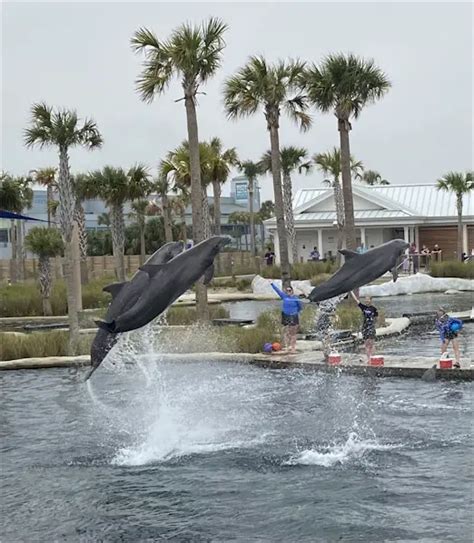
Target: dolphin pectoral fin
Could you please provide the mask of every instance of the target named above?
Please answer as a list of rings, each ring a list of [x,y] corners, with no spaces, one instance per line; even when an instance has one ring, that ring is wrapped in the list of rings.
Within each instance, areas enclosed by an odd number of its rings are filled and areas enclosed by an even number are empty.
[[[203,277],[204,277],[204,285],[208,285],[210,283],[214,276],[214,264],[211,264],[206,270]]]
[[[115,333],[115,321],[108,322],[106,321],[98,320],[94,320],[95,324],[101,329],[106,331],[110,333]]]
[[[393,282],[396,282],[398,277],[398,271],[397,266],[394,266],[391,272],[393,278]]]
[[[341,254],[348,260],[352,258],[360,256],[359,255],[359,254],[351,250],[346,249],[342,249],[338,251]]]
[[[142,271],[148,274],[150,278],[153,278],[160,270],[164,268],[164,264],[155,264],[157,265],[149,264],[145,264],[139,268]]]
[[[112,295],[112,299],[114,299],[121,290],[128,282],[124,282],[119,282],[110,284],[106,286],[102,289],[104,292],[108,292]]]

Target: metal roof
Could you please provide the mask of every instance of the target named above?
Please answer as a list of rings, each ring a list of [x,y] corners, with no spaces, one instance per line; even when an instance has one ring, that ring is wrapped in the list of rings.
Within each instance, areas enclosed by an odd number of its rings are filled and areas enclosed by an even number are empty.
[[[404,219],[410,217],[410,215],[402,211],[378,210],[363,210],[359,211],[355,210],[354,215],[355,220],[374,219],[400,218]],[[302,213],[295,216],[295,222],[316,221],[316,222],[323,221],[332,221],[336,219],[336,211],[326,211],[320,212]]]
[[[386,198],[396,203],[400,206],[400,211],[409,210],[416,212],[418,216],[429,217],[457,217],[456,202],[456,198],[454,194],[443,191],[438,191],[435,184],[413,184],[378,186],[365,186],[358,184],[354,184],[357,188],[359,193],[364,193],[370,201],[371,193]],[[304,189],[297,191],[294,200],[294,209],[302,206],[321,196],[326,192],[333,189],[325,187],[320,188]],[[470,193],[463,197],[463,216],[474,216],[474,196]]]

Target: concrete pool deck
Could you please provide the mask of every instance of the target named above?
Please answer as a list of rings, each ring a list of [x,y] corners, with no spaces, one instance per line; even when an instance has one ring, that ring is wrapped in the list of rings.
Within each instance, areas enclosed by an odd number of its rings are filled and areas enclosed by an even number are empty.
[[[313,371],[323,371],[329,373],[342,373],[367,376],[382,377],[392,377],[421,378],[424,372],[438,362],[437,357],[415,357],[409,360],[393,355],[385,355],[384,366],[376,367],[367,365],[364,360],[357,355],[346,353],[342,353],[342,361],[340,365],[329,365],[325,363],[322,353],[317,351],[307,351],[290,355],[285,353],[277,354],[225,353],[214,352],[204,353],[164,353],[159,355],[163,361],[187,361],[206,360],[212,362],[223,362],[246,363],[267,368],[296,368]],[[63,367],[76,368],[90,366],[90,355],[72,357],[52,357],[20,359],[0,362],[0,370],[42,369]],[[472,381],[474,377],[474,366],[471,360],[466,358],[461,361],[462,369],[436,370],[436,378],[446,380]]]

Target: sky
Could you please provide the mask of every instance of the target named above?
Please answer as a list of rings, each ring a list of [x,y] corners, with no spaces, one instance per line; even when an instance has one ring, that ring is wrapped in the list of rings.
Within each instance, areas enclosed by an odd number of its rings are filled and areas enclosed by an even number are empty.
[[[2,117],[1,168],[15,175],[24,175],[31,169],[58,164],[55,150],[29,150],[23,146],[23,131],[29,122],[31,103],[43,101],[51,105],[76,109],[80,117],[93,117],[105,139],[103,148],[95,152],[74,148],[70,153],[72,172],[86,171],[108,165],[128,167],[138,162],[147,164],[154,174],[161,158],[187,137],[184,102],[176,102],[183,94],[177,81],[151,104],[142,103],[135,89],[135,80],[140,72],[142,57],[133,53],[130,47],[130,38],[139,27],[144,26],[154,31],[159,38],[166,38],[174,28],[184,22],[198,23],[210,16],[220,17],[229,25],[221,67],[214,78],[201,89],[207,94],[199,96],[198,115],[200,140],[219,136],[226,147],[236,147],[241,160],[257,160],[270,146],[262,111],[249,119],[227,120],[222,103],[223,82],[247,61],[249,55],[262,54],[269,61],[295,57],[318,64],[328,53],[347,52],[374,59],[392,81],[392,88],[382,100],[366,108],[353,126],[351,134],[351,153],[369,169],[375,169],[393,184],[431,183],[448,171],[472,168],[473,133],[472,98],[473,94],[472,21],[472,3],[340,3],[180,3],[77,3],[3,2],[2,8]],[[280,144],[304,146],[310,154],[328,151],[339,143],[335,116],[313,111],[313,128],[304,134],[287,119],[281,119]],[[295,189],[317,186],[324,178],[317,170],[309,175],[294,175]],[[262,199],[272,199],[271,177],[261,177]]]

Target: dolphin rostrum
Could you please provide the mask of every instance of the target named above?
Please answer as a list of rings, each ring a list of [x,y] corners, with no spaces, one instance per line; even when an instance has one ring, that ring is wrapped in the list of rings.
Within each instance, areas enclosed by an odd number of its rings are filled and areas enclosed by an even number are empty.
[[[103,288],[103,290],[112,294],[112,300],[105,316],[105,320],[111,320],[116,318],[122,313],[131,308],[137,301],[148,286],[149,278],[148,273],[138,270],[129,281],[122,283],[114,283]],[[91,346],[91,363],[92,367],[85,380],[89,379],[94,372],[105,358],[120,337],[116,334],[112,334],[105,329],[99,328]],[[184,246],[183,242],[171,242],[164,245],[148,258],[145,265],[155,265],[162,264],[169,261],[183,251]]]
[[[345,256],[345,263],[329,280],[312,290],[308,297],[313,302],[319,302],[351,291],[369,283],[391,270],[395,282],[397,278],[397,260],[410,245],[402,239],[395,239],[361,254],[348,250],[340,250],[339,252]]]
[[[150,278],[147,289],[143,293],[133,307],[113,319],[97,322],[99,327],[115,334],[140,328],[150,322],[159,315],[181,295],[187,290],[200,278],[205,275],[204,282],[209,282],[212,277],[214,259],[224,245],[230,242],[230,238],[222,236],[215,236],[202,241],[165,264],[159,265],[144,265],[140,269],[148,274]]]

